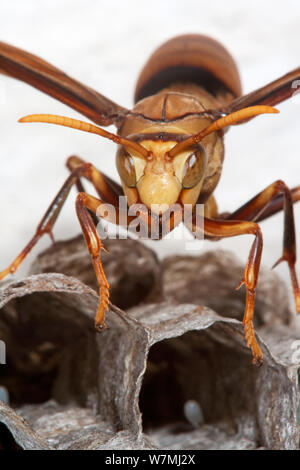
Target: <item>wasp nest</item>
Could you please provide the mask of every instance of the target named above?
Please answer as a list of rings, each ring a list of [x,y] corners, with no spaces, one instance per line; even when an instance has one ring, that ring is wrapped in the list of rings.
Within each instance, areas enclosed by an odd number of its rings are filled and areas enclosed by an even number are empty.
[[[81,238],[57,243],[38,257],[32,266],[30,276],[22,281],[3,283],[0,292],[0,340],[7,364],[0,364],[0,398],[6,402],[0,401],[0,448],[27,449],[299,449],[299,401],[300,332],[295,328],[284,283],[271,271],[261,270],[256,307],[256,329],[265,360],[262,367],[253,366],[250,350],[246,347],[241,319],[244,307],[244,292],[234,290],[240,279],[244,268],[231,253],[220,251],[208,252],[199,257],[173,256],[159,262],[153,252],[140,243],[132,240],[107,240],[110,255],[103,254],[104,267],[111,285],[111,305],[107,320],[108,329],[99,334],[94,330],[94,316],[98,301],[95,279],[88,254]]]

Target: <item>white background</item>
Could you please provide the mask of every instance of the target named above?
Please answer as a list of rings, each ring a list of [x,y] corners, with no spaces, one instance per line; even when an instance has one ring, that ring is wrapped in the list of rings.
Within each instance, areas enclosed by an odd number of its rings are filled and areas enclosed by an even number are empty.
[[[125,107],[131,107],[135,82],[141,68],[152,51],[164,41],[175,35],[194,32],[208,34],[222,42],[232,53],[240,69],[244,92],[248,92],[267,83],[300,65],[300,3],[296,1],[250,1],[154,0],[147,2],[135,0],[121,1],[81,0],[2,0],[0,4],[0,39],[36,54]],[[68,174],[64,164],[67,156],[76,153],[109,175],[118,178],[114,161],[115,145],[95,136],[57,127],[39,124],[23,125],[16,123],[19,117],[32,113],[53,113],[82,118],[79,114],[51,98],[20,82],[0,76],[0,198],[1,202],[0,269],[6,266],[30,238],[43,213]],[[221,211],[235,209],[276,179],[281,178],[291,187],[300,184],[300,155],[299,140],[300,118],[300,98],[297,97],[279,106],[280,114],[259,117],[250,123],[232,128],[226,135],[226,155],[223,175],[215,194]],[[282,214],[263,223],[264,243],[263,264],[271,266],[281,254],[283,221]],[[72,237],[80,231],[74,209],[75,190],[73,190],[54,231],[56,239]],[[204,249],[230,248],[245,262],[252,237],[242,236],[213,244],[207,242]],[[184,250],[184,245],[177,242],[155,242],[156,249],[162,255]],[[287,266],[279,266],[276,270],[288,281]],[[297,223],[300,235],[300,204],[295,210]],[[49,239],[41,241],[35,252],[49,245]],[[25,266],[18,275],[24,275]]]

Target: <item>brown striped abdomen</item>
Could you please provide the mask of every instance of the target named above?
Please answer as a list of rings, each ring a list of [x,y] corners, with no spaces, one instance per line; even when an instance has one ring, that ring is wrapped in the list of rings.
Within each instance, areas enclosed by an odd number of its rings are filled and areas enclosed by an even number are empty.
[[[142,70],[138,79],[135,92],[135,103],[146,97],[154,94],[165,88],[178,83],[192,83],[202,87],[211,94],[222,101],[231,101],[232,99],[241,95],[241,84],[238,70],[232,57],[226,49],[218,42],[204,35],[193,34],[176,37],[164,43],[152,54]]]

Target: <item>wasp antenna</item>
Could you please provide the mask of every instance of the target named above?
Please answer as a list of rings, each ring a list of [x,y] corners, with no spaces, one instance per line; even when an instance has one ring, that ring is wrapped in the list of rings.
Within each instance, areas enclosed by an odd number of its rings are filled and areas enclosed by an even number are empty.
[[[23,123],[40,122],[49,123],[77,129],[82,131],[91,133],[96,134],[109,139],[118,144],[136,150],[142,157],[147,158],[149,157],[149,153],[147,149],[141,145],[137,143],[117,135],[109,132],[99,127],[89,123],[79,120],[63,116],[54,115],[48,114],[33,114],[21,118],[17,121]]]
[[[195,145],[208,135],[227,126],[235,124],[241,121],[247,120],[254,116],[262,114],[275,113],[279,113],[279,111],[275,108],[268,106],[257,105],[257,106],[248,107],[237,111],[227,115],[215,121],[199,133],[192,136],[179,143],[172,148],[168,153],[168,157],[171,158],[175,157],[176,155],[188,147]]]

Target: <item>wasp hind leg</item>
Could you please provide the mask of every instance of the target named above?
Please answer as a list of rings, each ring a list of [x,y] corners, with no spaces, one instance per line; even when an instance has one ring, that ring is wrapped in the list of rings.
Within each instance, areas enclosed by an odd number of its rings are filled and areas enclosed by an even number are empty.
[[[243,320],[246,341],[252,352],[253,358],[253,362],[259,365],[262,363],[263,355],[260,347],[256,339],[253,322],[255,297],[255,290],[257,282],[261,259],[263,240],[261,231],[259,225],[253,222],[243,221],[235,221],[219,220],[204,218],[204,228],[200,228],[196,226],[196,219],[193,218],[192,223],[187,226],[197,235],[200,231],[207,238],[211,238],[215,240],[222,238],[232,237],[247,234],[253,234],[255,238],[251,247],[246,266],[244,271],[243,278],[238,288],[244,284],[246,288],[246,302]]]
[[[300,313],[300,293],[299,284],[295,268],[296,258],[296,248],[295,225],[294,218],[293,203],[300,200],[300,186],[290,190],[283,181],[279,180],[270,185],[241,207],[231,214],[227,214],[224,218],[226,220],[246,220],[259,222],[269,217],[282,210],[284,211],[284,226],[283,249],[282,255],[273,267],[277,266],[281,262],[286,261],[289,268],[294,297],[296,313]]]
[[[260,363],[262,359],[262,354],[255,338],[253,323],[255,292],[260,265],[263,242],[261,232],[257,222],[261,221],[282,210],[284,211],[284,228],[283,251],[282,255],[274,266],[283,261],[288,263],[292,284],[295,302],[296,310],[300,314],[300,291],[297,276],[295,269],[296,257],[295,225],[294,220],[293,203],[300,200],[300,186],[290,190],[283,181],[279,180],[269,186],[233,213],[219,214],[213,214],[214,220],[207,218],[204,219],[204,236],[209,239],[216,240],[226,237],[230,237],[250,233],[255,234],[255,239],[252,246],[245,269],[243,279],[239,286],[245,283],[246,291],[246,306],[243,320],[247,342],[253,351],[254,362]],[[194,218],[190,227],[197,235],[197,226]]]

